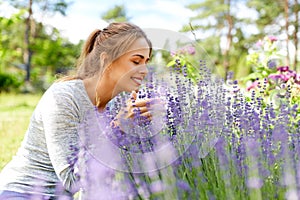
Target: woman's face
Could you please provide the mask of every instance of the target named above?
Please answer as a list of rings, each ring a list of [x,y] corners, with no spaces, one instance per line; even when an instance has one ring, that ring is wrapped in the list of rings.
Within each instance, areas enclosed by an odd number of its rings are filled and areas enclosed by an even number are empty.
[[[113,62],[109,67],[108,74],[114,87],[112,92],[116,94],[123,91],[130,92],[138,89],[146,75],[147,75],[148,71],[146,64],[148,63],[149,59],[150,50],[147,41],[143,38],[138,38],[126,52]]]

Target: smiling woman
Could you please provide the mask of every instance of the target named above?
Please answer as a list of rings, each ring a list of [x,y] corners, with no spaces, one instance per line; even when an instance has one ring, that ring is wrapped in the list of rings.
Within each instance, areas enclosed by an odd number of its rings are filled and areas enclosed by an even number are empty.
[[[137,89],[141,85],[142,81],[147,74],[148,70],[146,65],[149,60],[150,51],[147,42],[144,38],[140,38],[135,41],[129,49],[128,53],[126,53],[115,61],[110,67],[104,77],[108,79],[112,79],[114,83],[111,89],[115,93],[111,95],[114,96],[122,91],[125,91],[129,92]],[[107,83],[111,81],[106,81]]]
[[[133,109],[138,107],[142,113],[151,118],[151,114],[146,103],[150,100],[136,99],[136,93],[142,81],[148,72],[146,65],[151,55],[152,48],[151,43],[143,31],[138,27],[129,23],[113,23],[102,30],[95,30],[89,37],[86,42],[79,60],[77,74],[74,76],[66,77],[53,84],[45,93],[39,102],[33,114],[23,142],[16,155],[11,162],[6,165],[0,175],[0,199],[14,198],[23,199],[28,199],[40,195],[45,199],[55,199],[59,196],[63,196],[71,199],[74,193],[80,188],[79,179],[69,161],[76,157],[76,152],[70,146],[79,148],[78,133],[78,126],[84,119],[87,112],[96,110],[101,112],[105,109],[108,102],[121,92],[132,92],[131,100],[124,107],[121,113],[113,121],[112,126],[119,126],[124,118],[133,118],[134,114]]]

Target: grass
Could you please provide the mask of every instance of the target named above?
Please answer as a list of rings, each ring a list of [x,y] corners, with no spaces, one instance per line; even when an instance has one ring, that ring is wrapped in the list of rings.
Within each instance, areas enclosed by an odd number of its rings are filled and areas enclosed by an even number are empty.
[[[29,123],[31,115],[36,105],[41,97],[41,94],[11,94],[1,93],[0,96],[0,157],[0,172],[4,166],[10,161],[17,151],[22,141]]]

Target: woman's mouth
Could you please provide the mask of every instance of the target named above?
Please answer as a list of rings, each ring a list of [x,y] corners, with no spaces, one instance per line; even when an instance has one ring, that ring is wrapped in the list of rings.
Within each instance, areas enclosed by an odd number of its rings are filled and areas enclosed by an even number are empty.
[[[142,84],[142,80],[144,79],[136,77],[131,77],[131,78],[137,85],[141,85]]]

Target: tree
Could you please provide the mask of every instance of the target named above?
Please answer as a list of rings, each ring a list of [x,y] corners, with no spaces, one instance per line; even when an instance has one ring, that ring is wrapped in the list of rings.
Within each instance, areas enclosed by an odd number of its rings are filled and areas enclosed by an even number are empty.
[[[26,18],[26,22],[25,39],[25,45],[26,45],[24,53],[24,60],[26,68],[26,74],[25,81],[29,81],[30,79],[30,71],[31,65],[32,51],[30,47],[30,41],[31,31],[32,13],[32,7],[33,1],[31,0],[29,0],[28,9],[28,17]]]
[[[122,22],[129,21],[129,18],[126,13],[126,9],[125,9],[124,5],[115,5],[114,7],[110,9],[105,13],[101,16],[101,18],[109,23],[114,22]]]
[[[21,10],[21,11],[11,16],[10,18],[0,17],[0,72],[2,72],[7,71],[9,67],[16,66],[21,66],[20,63],[23,63],[23,59],[22,59],[24,47],[24,34],[23,34],[25,30],[24,23],[24,16],[25,10]]]
[[[45,27],[42,23],[38,23],[36,28],[38,33],[35,37],[35,39],[32,43],[32,50],[35,55],[33,58],[32,63],[36,66],[44,71],[50,70],[52,75],[74,66],[77,58],[79,56],[81,48],[81,43],[77,44],[73,44],[66,39],[61,37],[59,32],[56,28],[50,27]],[[45,29],[47,28],[47,34]]]
[[[37,8],[36,12],[46,13],[53,14],[58,12],[59,13],[63,15],[67,14],[65,12],[69,4],[63,0],[24,0],[20,1],[14,0],[10,0],[10,3],[17,8],[23,9],[27,9],[28,13],[28,14],[25,21],[25,36],[24,40],[25,44],[25,49],[23,59],[24,57],[24,61],[26,68],[26,75],[25,79],[26,81],[30,81],[31,60],[32,60],[33,53],[31,49],[31,41],[33,36],[33,32],[35,32],[34,27],[35,26],[32,26],[33,19],[32,18],[34,14],[33,5],[36,4],[35,8]]]
[[[244,50],[244,47],[242,46],[235,45],[235,48],[241,48],[239,49],[233,49],[233,38],[238,41],[244,36],[236,33],[242,33],[242,29],[235,25],[239,23],[243,23],[241,19],[237,18],[232,10],[234,6],[238,5],[238,0],[206,0],[199,3],[194,3],[187,5],[187,8],[197,12],[197,15],[191,18],[190,19],[190,24],[183,27],[181,31],[187,32],[193,29],[199,33],[210,33],[210,36],[206,36],[201,42],[209,54],[214,59],[216,64],[223,67],[222,73],[225,77],[231,67],[235,64],[236,60],[232,60],[231,57],[234,51],[239,51]]]
[[[293,57],[294,57],[293,64],[295,70],[297,70],[297,66],[298,62],[297,57],[297,53],[299,49],[298,45],[299,45],[298,37],[299,29],[299,18],[300,6],[298,2],[298,0],[294,0],[294,3],[291,8],[294,16],[294,22],[292,22],[292,23],[295,28],[293,34],[293,38],[294,42],[295,50]]]
[[[264,35],[273,34],[278,36],[281,35],[285,35],[285,44],[287,53],[286,60],[286,65],[292,64],[291,68],[297,69],[297,54],[298,48],[299,18],[299,14],[298,16],[300,5],[298,4],[298,0],[266,0],[262,1],[258,0],[248,0],[247,5],[252,8],[256,10],[259,16],[256,22],[257,27],[259,30],[260,34],[254,37],[261,37],[261,39]],[[295,51],[292,56],[289,50],[289,44],[293,43],[295,47]],[[293,58],[292,62],[289,58]]]
[[[33,55],[31,61],[32,66],[34,66],[31,71],[31,85],[41,87],[43,82],[41,79],[52,76],[58,72],[62,72],[66,71],[75,65],[76,60],[80,53],[82,43],[76,44],[71,43],[67,39],[62,37],[56,28],[49,26],[45,26],[42,22],[38,22],[33,19],[31,24],[35,27],[35,31],[32,35],[33,39],[30,44],[30,49]],[[23,63],[23,57],[25,49],[24,38],[24,29],[25,31],[24,21],[27,11],[21,10],[20,12],[10,17],[11,18],[0,17],[0,74],[8,72],[18,77],[23,76],[25,67]],[[19,67],[22,70],[18,70]]]
[[[289,43],[290,38],[288,33],[289,31],[288,32],[289,26],[289,2],[288,0],[284,0],[284,12],[285,24],[286,40],[287,53],[286,60],[286,64],[289,65],[290,65],[290,60]]]
[[[286,65],[292,64],[291,68],[297,69],[297,60],[299,28],[299,15],[300,6],[297,0],[249,0],[245,1],[231,0],[204,0],[199,3],[193,3],[186,6],[190,9],[196,12],[196,16],[190,18],[190,24],[185,25],[182,29],[183,32],[194,31],[201,36],[197,40],[205,49],[215,62],[217,70],[223,69],[223,74],[226,75],[229,69],[237,73],[241,72],[240,67],[249,72],[250,68],[245,68],[246,64],[244,61],[249,49],[254,43],[268,35],[280,36],[285,38],[284,46],[286,46],[287,54]],[[293,55],[291,50],[290,53],[288,47],[292,43],[296,47]],[[243,11],[239,10],[241,5],[245,12],[243,17],[239,16]],[[254,16],[248,15],[246,13],[253,13]],[[242,75],[247,75],[244,71]],[[294,60],[289,61],[290,58]],[[252,28],[246,28],[250,26]]]

